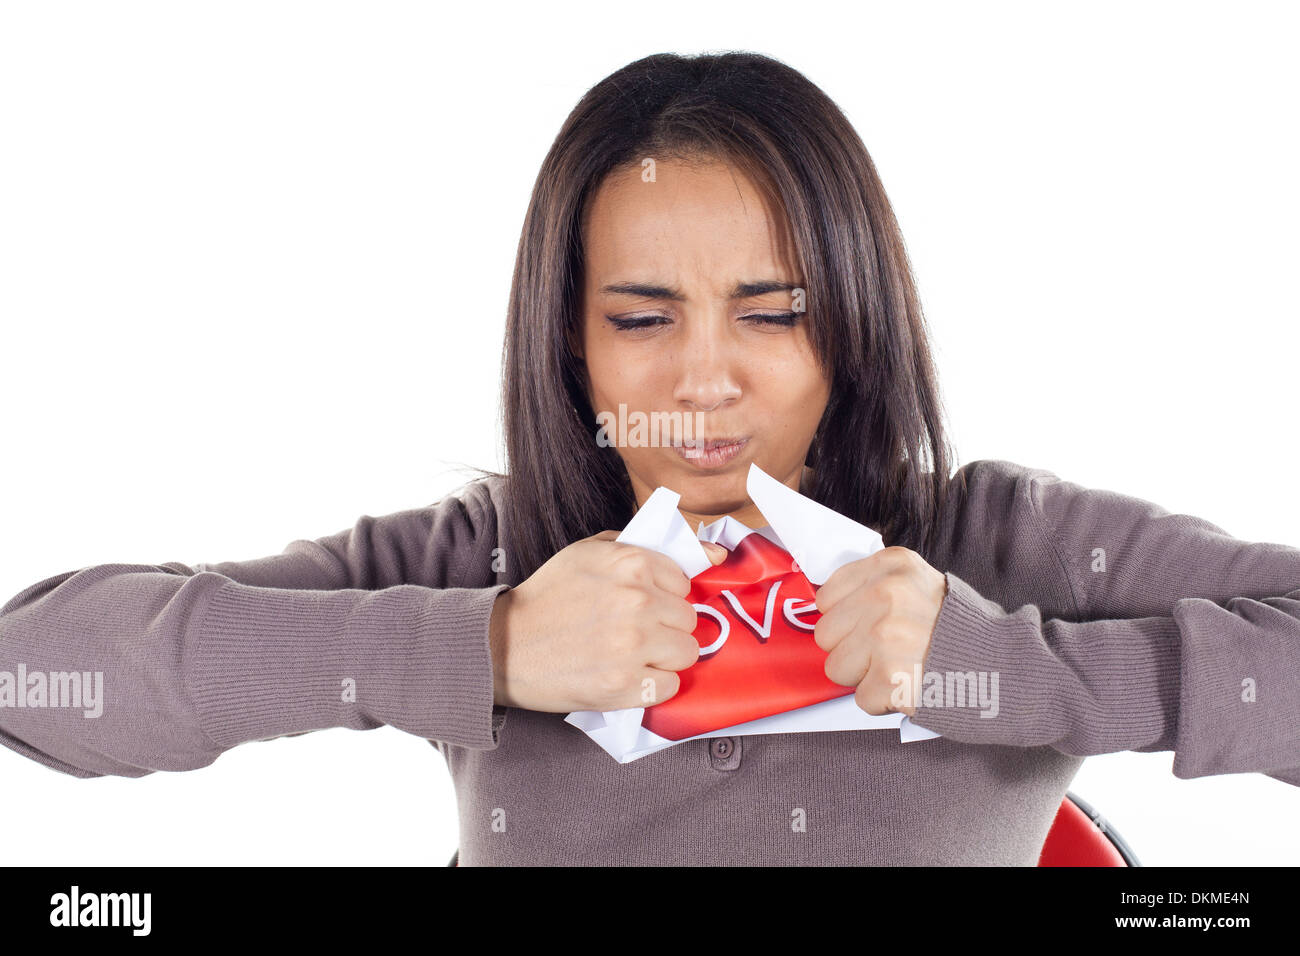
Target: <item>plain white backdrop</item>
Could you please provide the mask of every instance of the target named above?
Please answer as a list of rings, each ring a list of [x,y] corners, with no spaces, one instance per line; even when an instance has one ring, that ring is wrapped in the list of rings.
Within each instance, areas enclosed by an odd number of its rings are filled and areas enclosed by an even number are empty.
[[[466,481],[461,462],[500,468],[498,384],[505,309],[521,222],[538,167],[562,121],[586,89],[628,62],[654,52],[762,51],[802,71],[843,108],[868,145],[903,228],[930,323],[959,461],[1002,457],[1209,519],[1238,538],[1300,545],[1296,430],[1300,140],[1296,125],[1298,15],[1285,4],[744,3],[550,4],[505,8],[419,3],[46,3],[0,3],[0,465],[0,603],[43,577],[96,563],[237,560],[278,553],[292,540],[340,531],[358,518],[428,504]],[[386,727],[244,744],[200,771],[83,780],[61,775],[0,747],[0,804],[7,864],[444,864],[456,846],[456,801],[444,760],[428,742]],[[1257,774],[1177,780],[1170,753],[1090,757],[1071,787],[1105,814],[1147,864],[1288,864],[1300,861],[1300,789]]]

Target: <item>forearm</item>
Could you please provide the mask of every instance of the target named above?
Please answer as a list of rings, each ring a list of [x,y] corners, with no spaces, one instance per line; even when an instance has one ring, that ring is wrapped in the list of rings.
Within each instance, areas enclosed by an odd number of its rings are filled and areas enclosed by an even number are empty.
[[[929,707],[924,697],[913,721],[948,738],[969,743],[1052,747],[1075,756],[1131,750],[1175,752],[1174,773],[1181,777],[1252,771],[1285,771],[1300,764],[1300,601],[1236,599],[1224,607],[1202,599],[1180,599],[1169,616],[1087,621],[1044,620],[1032,604],[1008,612],[950,573],[948,591],[923,669],[942,678],[974,672],[997,673],[996,716],[984,717],[989,709],[943,700]],[[1253,701],[1243,698],[1244,680],[1257,690]]]
[[[493,601],[500,588],[436,590],[408,584],[381,590],[289,590],[240,584],[212,571],[187,575],[163,565],[99,565],[55,576],[21,591],[0,610],[0,673],[101,675],[101,713],[87,717],[84,707],[0,706],[0,743],[53,768],[79,776],[105,775],[139,776],[155,770],[188,770],[209,765],[223,751],[243,742],[332,727],[367,729],[387,724],[420,736],[486,749],[496,745],[488,627]],[[39,702],[32,687],[13,687],[25,701]]]
[[[225,749],[248,740],[329,727],[369,729],[386,724],[414,735],[487,750],[497,744],[491,729],[493,682],[489,627],[494,600],[503,587],[432,589],[407,584],[379,590],[289,591],[231,583],[220,588],[204,611],[187,679],[201,728],[218,745]]]

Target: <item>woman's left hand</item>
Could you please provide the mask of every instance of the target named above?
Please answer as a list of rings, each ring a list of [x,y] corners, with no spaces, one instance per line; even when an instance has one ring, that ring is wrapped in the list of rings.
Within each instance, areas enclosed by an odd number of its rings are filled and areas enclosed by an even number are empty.
[[[904,672],[911,687],[915,667],[923,665],[947,589],[947,576],[930,566],[917,552],[895,545],[838,568],[816,592],[816,605],[821,614],[814,627],[814,640],[828,655],[824,666],[827,677],[837,684],[856,687],[855,703],[868,714],[879,715],[897,711],[914,717],[916,700],[900,701],[897,707],[891,699],[895,689],[894,675]]]

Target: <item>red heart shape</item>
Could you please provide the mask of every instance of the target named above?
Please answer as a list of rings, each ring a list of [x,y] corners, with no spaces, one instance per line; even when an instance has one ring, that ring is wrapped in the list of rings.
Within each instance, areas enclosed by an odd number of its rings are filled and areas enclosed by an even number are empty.
[[[702,649],[700,660],[679,674],[680,691],[665,702],[645,708],[642,725],[661,737],[675,741],[854,693],[854,688],[833,683],[824,673],[825,654],[813,640],[812,627],[821,615],[814,607],[814,589],[786,551],[755,531],[742,539],[725,561],[695,576],[687,599],[697,606],[698,622],[694,634]]]

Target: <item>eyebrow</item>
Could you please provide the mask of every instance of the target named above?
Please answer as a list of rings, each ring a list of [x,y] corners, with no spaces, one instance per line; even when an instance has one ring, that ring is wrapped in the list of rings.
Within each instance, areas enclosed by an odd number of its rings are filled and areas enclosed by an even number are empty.
[[[685,297],[680,290],[665,286],[633,282],[618,282],[602,286],[599,291],[603,293],[673,301],[684,301]],[[730,294],[731,299],[744,299],[780,291],[792,291],[800,286],[772,279],[737,283]]]

